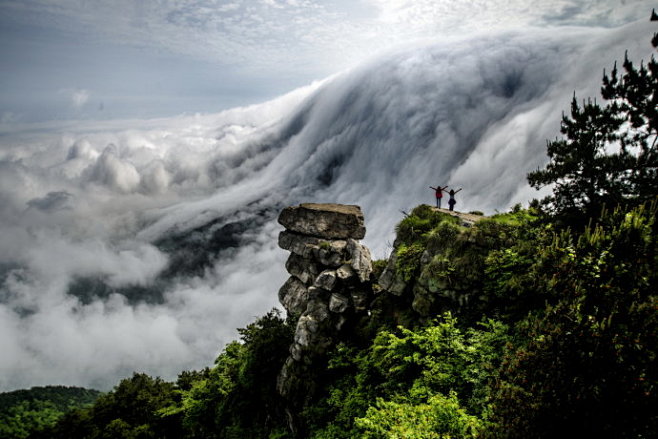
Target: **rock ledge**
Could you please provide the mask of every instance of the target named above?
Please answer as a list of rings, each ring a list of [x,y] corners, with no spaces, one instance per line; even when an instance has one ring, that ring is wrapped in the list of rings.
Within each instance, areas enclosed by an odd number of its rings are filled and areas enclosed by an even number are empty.
[[[288,230],[302,234],[317,237],[332,239],[362,239],[365,235],[364,217],[359,206],[353,205],[329,204],[304,203],[297,206],[288,207],[283,210],[277,221]]]

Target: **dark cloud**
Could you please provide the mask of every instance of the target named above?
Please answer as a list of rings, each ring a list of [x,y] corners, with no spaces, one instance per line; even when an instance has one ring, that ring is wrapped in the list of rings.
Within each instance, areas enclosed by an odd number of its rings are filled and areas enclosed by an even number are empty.
[[[71,208],[68,204],[73,197],[73,195],[65,191],[56,191],[54,192],[49,192],[45,197],[31,199],[26,203],[29,207],[38,209],[42,211],[53,211],[67,208]]]

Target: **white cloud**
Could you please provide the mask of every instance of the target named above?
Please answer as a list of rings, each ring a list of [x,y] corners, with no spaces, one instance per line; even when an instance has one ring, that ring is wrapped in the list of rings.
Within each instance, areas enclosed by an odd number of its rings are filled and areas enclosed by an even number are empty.
[[[368,0],[379,12],[378,17],[381,21],[406,27],[423,28],[429,25],[440,31],[458,30],[471,32],[493,27],[526,25],[559,24],[572,24],[602,26],[618,25],[626,22],[630,19],[648,18],[651,9],[650,3],[643,0],[556,0],[548,2],[530,2],[524,0]]]
[[[88,102],[90,95],[89,91],[82,89],[76,89],[71,94],[71,101],[72,105],[76,108],[80,108],[84,106]]]
[[[164,3],[157,1],[97,3],[92,7],[80,7],[79,0],[67,0],[54,3],[43,0],[33,0],[20,7],[15,5],[10,8],[13,12],[32,13],[34,18],[49,26],[91,28],[108,38],[127,45],[153,48],[235,66],[250,71],[269,71],[276,75],[308,73],[325,75],[333,73],[379,51],[422,38],[434,38],[448,35],[476,33],[484,30],[527,26],[564,25],[612,26],[648,17],[653,3],[648,0],[562,0],[539,2],[515,0],[364,0],[353,2],[306,0],[236,0],[232,1],[210,0],[179,3]]]
[[[523,0],[330,0],[270,0],[198,0],[182,2],[163,2],[158,0],[99,2],[29,0],[21,2],[0,2],[0,21],[11,25],[1,26],[3,59],[13,68],[0,74],[0,81],[7,84],[0,97],[0,112],[19,114],[24,121],[78,118],[83,119],[174,115],[182,112],[211,111],[266,99],[300,85],[356,66],[370,58],[419,40],[437,41],[500,29],[573,25],[612,26],[638,19],[646,20],[653,4],[648,0],[562,0],[538,2]],[[56,91],[72,85],[79,89],[66,88],[66,94],[56,95]]]
[[[141,176],[135,167],[129,161],[121,159],[117,154],[115,145],[110,144],[104,150],[90,173],[90,180],[96,182],[103,184],[113,189],[126,193],[133,192],[139,185],[141,180]]]

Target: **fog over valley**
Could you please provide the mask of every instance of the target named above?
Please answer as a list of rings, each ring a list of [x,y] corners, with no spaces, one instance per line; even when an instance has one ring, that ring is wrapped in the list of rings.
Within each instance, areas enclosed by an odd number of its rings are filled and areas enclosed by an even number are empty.
[[[213,112],[144,119],[95,119],[84,116],[77,120],[13,120],[6,114],[0,131],[0,391],[49,384],[77,385],[106,390],[134,370],[169,379],[183,370],[208,367],[225,344],[237,337],[237,329],[278,305],[277,291],[287,277],[284,266],[287,253],[277,247],[277,216],[282,207],[303,202],[331,202],[361,205],[368,230],[364,242],[378,259],[388,257],[396,223],[415,205],[435,202],[429,186],[439,184],[459,188],[456,210],[495,213],[540,195],[526,183],[525,175],[545,163],[545,142],[558,136],[561,112],[567,110],[574,92],[579,99],[598,97],[602,70],[623,59],[625,50],[633,60],[651,56],[648,40],[655,28],[644,18],[637,22],[625,12],[603,27],[584,22],[499,28],[410,40],[332,73],[266,102]],[[94,99],[76,88],[79,108]]]

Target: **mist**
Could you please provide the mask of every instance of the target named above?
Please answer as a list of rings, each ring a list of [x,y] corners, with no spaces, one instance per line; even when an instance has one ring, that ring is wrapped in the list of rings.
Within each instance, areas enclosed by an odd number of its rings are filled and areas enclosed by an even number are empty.
[[[367,62],[266,103],[210,114],[162,119],[67,123],[15,124],[4,126],[0,136],[0,371],[0,390],[50,384],[79,385],[106,390],[135,370],[172,380],[181,370],[208,367],[226,343],[237,337],[236,330],[277,305],[277,290],[287,277],[283,266],[287,253],[277,248],[277,216],[282,207],[301,202],[335,202],[361,205],[368,227],[365,241],[377,259],[387,257],[401,213],[421,203],[434,203],[429,184],[462,187],[456,210],[495,213],[538,196],[526,183],[525,174],[545,163],[545,141],[558,135],[561,112],[567,108],[574,92],[581,98],[598,96],[601,73],[628,52],[631,60],[650,57],[651,23],[639,22],[617,28],[524,29],[417,43],[378,56]]]

